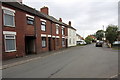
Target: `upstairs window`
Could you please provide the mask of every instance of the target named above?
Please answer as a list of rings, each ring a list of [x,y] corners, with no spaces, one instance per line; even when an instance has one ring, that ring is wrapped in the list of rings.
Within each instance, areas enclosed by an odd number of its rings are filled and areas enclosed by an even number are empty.
[[[56,34],[59,34],[59,26],[60,25],[56,24]]]
[[[46,31],[46,22],[42,21],[41,22],[41,29],[42,31]]]
[[[32,25],[34,25],[34,18],[28,17],[27,18],[27,24]]]
[[[3,10],[4,15],[3,13],[4,22],[4,26],[16,27],[15,26],[15,12],[14,12],[7,10]]]
[[[65,28],[62,28],[62,35],[65,35]]]

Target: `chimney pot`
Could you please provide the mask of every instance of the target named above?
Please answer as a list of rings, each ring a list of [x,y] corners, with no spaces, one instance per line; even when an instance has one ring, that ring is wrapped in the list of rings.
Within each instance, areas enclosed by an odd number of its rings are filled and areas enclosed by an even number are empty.
[[[62,22],[62,18],[59,18],[59,21]]]
[[[42,7],[40,11],[43,13],[48,15],[49,14],[49,10],[48,7],[44,6],[45,7]]]
[[[69,26],[71,26],[71,21],[69,21]]]

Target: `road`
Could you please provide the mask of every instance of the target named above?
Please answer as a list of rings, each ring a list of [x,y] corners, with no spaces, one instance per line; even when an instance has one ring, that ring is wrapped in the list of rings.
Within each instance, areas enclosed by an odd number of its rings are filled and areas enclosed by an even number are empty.
[[[93,46],[95,45],[93,44],[90,45],[74,47],[67,49],[61,52],[59,52],[54,55],[50,56],[40,59],[36,60],[23,64],[8,68],[3,70],[3,78],[109,78],[117,74],[118,72],[118,52],[114,50],[107,48],[97,47]]]

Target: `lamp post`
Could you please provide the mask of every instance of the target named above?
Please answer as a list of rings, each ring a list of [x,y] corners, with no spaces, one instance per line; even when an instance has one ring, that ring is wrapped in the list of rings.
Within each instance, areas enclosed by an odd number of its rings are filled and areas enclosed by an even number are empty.
[[[106,40],[105,35],[104,24],[103,27],[103,32],[104,30],[103,37],[103,41],[105,41]]]

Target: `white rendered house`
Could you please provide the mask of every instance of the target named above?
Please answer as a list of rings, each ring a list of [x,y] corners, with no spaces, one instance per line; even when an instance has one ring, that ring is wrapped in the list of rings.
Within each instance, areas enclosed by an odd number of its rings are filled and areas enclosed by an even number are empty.
[[[69,20],[68,33],[68,47],[75,46],[76,46],[76,29],[71,26],[71,22]]]

